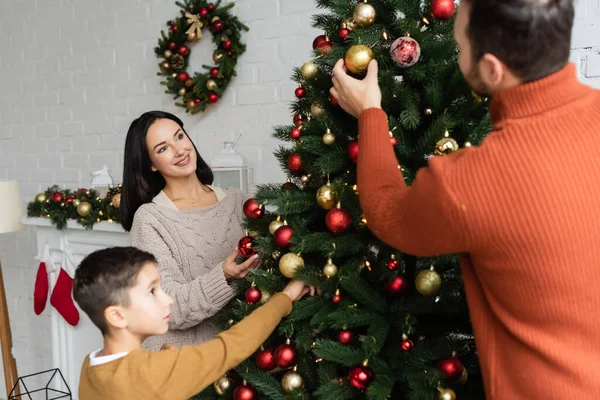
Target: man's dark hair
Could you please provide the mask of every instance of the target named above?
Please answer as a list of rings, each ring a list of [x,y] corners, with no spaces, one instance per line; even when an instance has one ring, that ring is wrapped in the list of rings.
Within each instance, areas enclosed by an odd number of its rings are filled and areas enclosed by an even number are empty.
[[[566,65],[569,61],[572,28],[574,16],[573,0],[462,0],[470,5],[470,17],[467,35],[470,39],[474,60],[478,60],[486,53],[493,54],[524,82],[529,82],[543,78],[557,71]]]
[[[142,268],[149,263],[156,263],[155,257],[151,254],[133,247],[113,247],[96,251],[85,257],[76,270],[73,285],[73,298],[104,335],[108,333],[108,326],[103,313],[108,306],[117,305],[127,307],[131,301],[127,291],[135,285],[137,276]]]

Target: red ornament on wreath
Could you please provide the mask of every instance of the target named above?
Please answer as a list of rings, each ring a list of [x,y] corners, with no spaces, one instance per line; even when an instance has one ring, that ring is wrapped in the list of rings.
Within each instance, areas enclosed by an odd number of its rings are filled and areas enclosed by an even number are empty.
[[[386,291],[393,296],[397,296],[403,294],[407,290],[408,286],[408,282],[405,278],[401,276],[397,276],[388,282],[384,286]]]
[[[302,160],[300,155],[296,153],[293,153],[288,156],[288,158],[287,162],[288,168],[292,173],[296,173],[296,174],[301,172],[303,168],[303,165]]]
[[[295,89],[295,96],[298,98],[302,98],[306,95],[306,91],[303,87],[299,87]]]
[[[242,384],[244,385],[239,386],[234,390],[233,395],[233,399],[236,400],[254,400],[258,399],[258,397],[254,389],[248,385],[246,384]]]
[[[62,193],[57,191],[53,193],[52,198],[54,202],[54,203],[58,204],[62,202],[63,198]]]
[[[438,366],[441,371],[446,379],[452,382],[456,381],[460,379],[463,373],[464,367],[463,365],[456,355],[451,356],[453,357],[444,358],[439,361]]]
[[[299,114],[295,114],[293,118],[293,123],[296,127],[300,127],[303,123],[302,116]]]
[[[273,235],[274,237],[274,243],[279,247],[283,248],[287,248],[291,247],[290,241],[293,236],[293,229],[288,225],[283,225],[276,230]]]
[[[301,130],[298,128],[292,128],[290,132],[290,138],[295,139],[295,140],[300,138],[301,136]]]
[[[198,16],[202,18],[206,17],[207,16],[209,12],[207,8],[202,8],[199,13]]]
[[[232,45],[232,41],[231,40],[227,40],[227,41],[222,42],[222,47],[227,50],[229,50],[230,49]]]
[[[219,98],[217,94],[213,92],[210,92],[207,98],[209,103],[214,103],[218,102]]]
[[[170,27],[170,28],[172,32],[176,32],[178,31],[178,27],[177,24],[172,24]]]
[[[352,331],[345,329],[343,330],[342,330],[338,333],[337,338],[338,342],[342,344],[347,345],[351,344],[353,340],[353,335]]]
[[[74,198],[74,196],[70,195],[66,197],[65,200],[66,203],[71,204],[73,202]]]
[[[367,389],[374,378],[374,375],[372,371],[368,366],[366,360],[362,365],[354,367],[350,370],[348,377],[351,385],[356,388],[363,391]]]
[[[453,0],[432,0],[430,8],[431,15],[435,18],[439,20],[446,20],[451,18],[454,14],[456,9],[456,5]]]
[[[257,203],[255,199],[253,198],[249,198],[251,199],[246,200],[243,206],[243,211],[245,216],[249,218],[256,219],[257,219],[263,216],[264,210],[263,206]]]
[[[347,148],[347,152],[351,160],[355,163],[357,162],[358,158],[358,153],[359,149],[357,140],[353,140],[348,143]]]
[[[183,71],[181,72],[179,72],[176,76],[176,80],[183,83],[184,82],[190,79],[190,77],[188,73]]]
[[[178,45],[174,42],[170,42],[168,46],[168,47],[170,50],[174,50],[177,46]]]
[[[419,43],[415,39],[408,37],[400,37],[393,42],[390,48],[390,55],[394,62],[401,68],[407,68],[412,66],[417,63],[421,55],[421,51]]]
[[[278,367],[283,368],[288,368],[295,365],[297,356],[295,348],[291,345],[289,339],[288,339],[286,343],[280,345],[275,349],[274,356],[275,363]]]
[[[334,233],[341,233],[345,231],[350,227],[352,220],[350,213],[348,211],[341,209],[339,202],[337,207],[329,211],[326,215],[326,224],[329,230]]]
[[[273,350],[269,349],[262,349],[264,350],[259,350],[256,354],[255,358],[257,367],[263,371],[268,372],[273,370],[276,366],[274,357]]]
[[[238,243],[238,250],[241,255],[247,258],[255,254],[255,252],[253,248],[254,243],[253,242],[253,238],[250,236],[244,236],[246,237],[241,238]]]
[[[217,78],[219,73],[219,72],[218,68],[212,67],[214,68],[211,68],[210,72],[210,76],[213,78]]]
[[[211,26],[211,31],[214,33],[219,33],[221,32],[225,29],[225,25],[223,21],[219,19],[213,22]]]
[[[250,305],[253,304],[257,303],[261,300],[262,296],[262,292],[257,288],[253,286],[249,288],[248,288],[245,294],[245,302]]]
[[[186,46],[183,45],[178,48],[178,53],[182,55],[182,56],[186,56],[189,55],[190,51],[190,49]]]

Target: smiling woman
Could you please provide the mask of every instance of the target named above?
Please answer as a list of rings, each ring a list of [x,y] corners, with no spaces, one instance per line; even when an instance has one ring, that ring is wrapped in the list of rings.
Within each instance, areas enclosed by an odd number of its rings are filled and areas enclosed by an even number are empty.
[[[197,344],[213,338],[218,331],[210,319],[236,295],[230,281],[246,277],[249,268],[257,265],[257,258],[251,258],[239,265],[235,263],[238,241],[245,234],[242,228],[244,196],[240,190],[212,187],[213,174],[184,129],[182,121],[174,115],[159,111],[151,111],[144,114],[132,122],[126,137],[122,196],[120,206],[121,222],[125,230],[129,231],[131,244],[154,255],[157,259],[164,290],[175,300],[167,335],[151,337],[144,343],[147,348],[158,350],[165,343],[178,345]]]

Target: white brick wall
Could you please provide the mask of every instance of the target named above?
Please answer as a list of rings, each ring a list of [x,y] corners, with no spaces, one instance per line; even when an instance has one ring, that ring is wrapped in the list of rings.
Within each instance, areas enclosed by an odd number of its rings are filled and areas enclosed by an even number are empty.
[[[293,99],[294,84],[288,79],[293,69],[311,56],[310,45],[318,32],[310,27],[311,15],[317,11],[312,0],[237,0],[234,11],[251,29],[243,36],[248,48],[239,64],[238,75],[222,100],[203,115],[189,116],[173,105],[170,97],[164,94],[156,75],[158,60],[154,58],[153,49],[166,20],[177,15],[178,9],[172,0],[12,0],[0,2],[0,178],[20,179],[26,200],[53,183],[74,187],[88,185],[91,172],[107,164],[116,180],[120,182],[125,133],[131,120],[146,110],[163,109],[180,115],[204,157],[208,159],[221,148],[221,142],[242,133],[238,149],[254,167],[255,181],[259,183],[279,181],[284,177],[271,152],[278,143],[269,137],[274,124],[285,124],[291,121],[288,105]],[[33,283],[37,266],[33,259],[35,248],[33,231],[0,238],[0,256],[7,288],[13,335],[20,375],[52,367],[49,337],[49,317],[35,316],[32,310]],[[600,0],[579,0],[571,60],[578,62],[581,80],[600,88]],[[212,44],[197,43],[193,53],[198,61],[210,59]]]

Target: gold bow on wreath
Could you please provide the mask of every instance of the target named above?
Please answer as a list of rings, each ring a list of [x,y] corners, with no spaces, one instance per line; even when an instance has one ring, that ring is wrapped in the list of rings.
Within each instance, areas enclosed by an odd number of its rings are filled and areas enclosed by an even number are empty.
[[[195,33],[197,39],[199,40],[203,37],[202,30],[203,24],[199,19],[197,15],[187,12],[186,11],[185,16],[187,18],[187,22],[190,26],[186,32],[187,35],[193,34]]]

